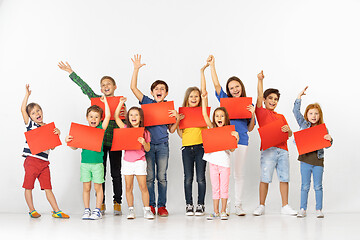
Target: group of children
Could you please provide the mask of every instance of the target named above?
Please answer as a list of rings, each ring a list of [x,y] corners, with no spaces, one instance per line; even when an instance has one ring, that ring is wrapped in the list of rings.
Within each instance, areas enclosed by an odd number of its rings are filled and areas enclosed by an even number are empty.
[[[113,192],[114,214],[121,215],[122,191],[122,174],[125,179],[126,198],[129,209],[127,219],[135,219],[133,190],[134,176],[136,176],[141,193],[144,209],[144,218],[153,219],[155,214],[164,217],[169,216],[166,208],[167,196],[167,172],[169,156],[169,132],[174,134],[175,130],[182,139],[182,155],[184,174],[184,188],[186,204],[185,214],[189,216],[195,215],[200,216],[205,215],[206,176],[205,178],[206,162],[209,162],[214,212],[207,217],[208,220],[219,218],[224,220],[228,219],[227,207],[230,173],[230,159],[234,160],[235,198],[235,214],[241,216],[246,214],[242,207],[242,198],[244,178],[244,166],[248,145],[248,133],[254,129],[256,123],[255,114],[260,128],[279,119],[284,123],[281,130],[291,136],[292,132],[284,116],[274,111],[280,98],[279,90],[271,88],[263,91],[264,72],[258,74],[258,93],[256,105],[250,104],[247,108],[251,115],[248,119],[230,119],[226,107],[215,108],[211,121],[207,113],[208,97],[204,72],[209,66],[217,99],[246,97],[245,85],[238,77],[230,77],[226,84],[226,94],[220,85],[215,68],[215,58],[210,54],[201,70],[201,90],[196,87],[190,87],[186,91],[182,107],[202,107],[202,113],[207,127],[199,127],[180,129],[179,122],[188,116],[179,113],[175,110],[169,111],[169,117],[176,117],[176,123],[146,127],[143,137],[137,139],[142,146],[140,150],[125,150],[123,160],[121,151],[111,151],[114,128],[133,128],[144,127],[144,114],[141,108],[132,107],[127,111],[121,111],[125,107],[126,97],[121,97],[114,115],[115,120],[110,120],[110,110],[106,97],[113,97],[116,86],[114,79],[105,75],[100,81],[102,96],[95,93],[72,69],[68,63],[59,62],[59,68],[69,73],[71,78],[89,98],[100,97],[105,106],[105,118],[101,121],[104,110],[94,104],[87,109],[86,116],[89,126],[106,130],[101,153],[83,149],[81,155],[80,180],[83,184],[83,199],[85,208],[82,219],[96,220],[101,218],[106,209],[104,196],[107,155],[109,154],[111,175],[113,182]],[[292,209],[288,204],[289,160],[286,141],[265,150],[261,147],[261,176],[259,188],[259,205],[252,214],[258,216],[265,214],[265,201],[275,168],[279,179],[282,202],[281,214],[306,216],[308,194],[312,173],[314,181],[317,217],[323,217],[322,208],[322,181],[324,154],[323,149],[301,155],[297,158],[301,163],[301,204],[299,213]],[[48,156],[49,150],[33,155],[26,143],[23,154],[26,158],[24,163],[25,177],[23,186],[30,216],[36,218],[41,216],[33,206],[32,191],[37,177],[41,187],[45,192],[48,200],[53,209],[53,218],[70,218],[58,208],[51,186]],[[234,124],[236,130],[230,133],[236,140],[238,148],[204,154],[203,142],[201,133],[203,129],[221,127]],[[130,87],[140,104],[144,104],[164,102],[168,92],[168,85],[162,80],[155,81],[150,87],[152,98],[143,94],[137,87],[138,70],[146,64],[141,64],[141,55],[134,55],[133,62],[134,68]],[[303,116],[300,111],[301,97],[305,95],[306,87],[299,95],[295,102],[293,112],[301,130],[324,123],[321,108],[318,104],[309,104]],[[27,104],[31,91],[26,84],[26,93],[22,104],[21,111],[28,131],[44,125],[42,109],[37,103]],[[198,187],[197,205],[195,207],[192,195],[194,168],[196,173],[196,180]],[[90,197],[91,181],[96,192],[96,209],[90,211]],[[327,133],[323,138],[332,143],[332,137]],[[73,136],[67,136],[65,140],[67,143],[73,140]],[[155,195],[155,178],[158,191],[157,202]],[[60,132],[56,127],[53,132],[59,136]],[[126,115],[124,122],[118,117]],[[219,210],[220,198],[222,206]]]

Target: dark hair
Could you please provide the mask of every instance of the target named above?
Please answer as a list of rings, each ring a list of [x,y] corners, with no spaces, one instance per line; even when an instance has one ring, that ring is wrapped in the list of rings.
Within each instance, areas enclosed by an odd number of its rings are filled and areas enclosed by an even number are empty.
[[[138,111],[140,116],[140,120],[139,127],[144,127],[144,114],[142,109],[138,107],[134,107],[136,106],[132,107],[127,111],[126,118],[126,124],[128,128],[133,128],[133,127],[130,122],[129,118],[129,114],[131,110],[136,110]]]
[[[42,112],[42,109],[39,104],[35,103],[31,102],[33,103],[29,103],[26,107],[26,111],[29,117],[30,117],[30,113],[36,105],[37,106],[38,106]]]
[[[233,97],[230,93],[229,87],[228,86],[231,81],[235,81],[239,82],[239,83],[241,86],[241,97],[246,97],[246,93],[244,84],[243,83],[238,77],[234,76],[233,76],[229,78],[226,84],[226,92],[228,97]]]
[[[186,91],[184,96],[184,100],[182,106],[183,107],[188,107],[188,100],[190,95],[192,91],[198,91],[200,100],[199,103],[198,107],[199,106],[201,106],[202,102],[201,96],[201,92],[198,87],[189,87]]]
[[[91,111],[96,112],[100,114],[100,118],[102,117],[103,113],[103,109],[96,105],[94,105],[90,106],[87,110],[86,115],[86,118]]]
[[[280,93],[278,89],[268,88],[270,89],[265,90],[264,94],[263,95],[263,96],[266,100],[267,96],[268,96],[273,93],[277,95],[279,101],[280,97]]]
[[[219,107],[215,109],[213,113],[213,122],[212,120],[213,127],[218,127],[215,122],[215,112],[219,110],[223,111],[225,114],[225,121],[224,126],[229,125],[230,125],[230,120],[229,115],[225,107]]]
[[[112,77],[108,76],[103,76],[100,81],[100,84],[102,84],[102,81],[106,79],[109,79],[116,87],[116,82],[115,81]]]
[[[167,93],[168,91],[168,86],[166,82],[162,80],[156,80],[156,81],[152,83],[151,88],[151,93],[155,87],[160,84],[161,84],[165,85],[165,89]]]

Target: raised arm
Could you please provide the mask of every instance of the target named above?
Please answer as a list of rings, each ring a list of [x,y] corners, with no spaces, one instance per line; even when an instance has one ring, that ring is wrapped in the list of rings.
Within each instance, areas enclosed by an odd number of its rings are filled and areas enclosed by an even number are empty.
[[[141,102],[143,98],[143,94],[137,87],[137,81],[139,69],[146,64],[141,64],[141,55],[137,55],[139,54],[135,55],[134,54],[134,59],[131,59],[133,63],[134,67],[134,69],[131,81],[131,85],[130,87],[132,91],[138,100]]]
[[[27,125],[29,121],[29,116],[26,111],[26,107],[27,105],[28,99],[31,93],[31,90],[29,88],[29,84],[26,84],[26,89],[25,96],[22,103],[21,107],[21,111],[23,118],[25,124]]]
[[[111,115],[109,106],[107,100],[105,96],[102,96],[100,100],[103,102],[104,102],[105,106],[105,115],[104,119],[102,123],[102,127],[105,131],[107,129],[110,119]]]
[[[301,105],[301,97],[304,95],[306,95],[305,91],[307,90],[308,86],[306,86],[299,94],[297,98],[294,103],[293,112],[294,115],[298,124],[301,128],[305,128],[306,123],[307,123],[304,117],[301,113],[300,111]]]
[[[214,86],[215,89],[217,94],[220,95],[221,89],[221,88],[216,71],[215,66],[215,60],[213,55],[210,55],[207,60],[207,62],[210,66],[211,71],[211,75]]]
[[[258,78],[258,84],[257,91],[258,93],[256,106],[260,108],[262,106],[263,98],[263,83],[264,75],[262,70],[257,76]]]
[[[125,126],[125,125],[121,119],[120,119],[119,115],[122,107],[126,101],[127,100],[125,97],[121,97],[119,103],[115,111],[114,116],[116,124],[121,128],[124,128]]]
[[[70,74],[72,74],[74,72],[68,62],[65,62],[65,63],[61,61],[61,62],[58,63],[58,67],[62,70],[68,72]]]
[[[207,114],[207,105],[208,107],[207,101],[208,103],[207,98],[207,93],[204,93],[201,95],[202,99],[202,113],[205,121],[208,127],[208,128],[212,128],[213,126],[209,117]]]

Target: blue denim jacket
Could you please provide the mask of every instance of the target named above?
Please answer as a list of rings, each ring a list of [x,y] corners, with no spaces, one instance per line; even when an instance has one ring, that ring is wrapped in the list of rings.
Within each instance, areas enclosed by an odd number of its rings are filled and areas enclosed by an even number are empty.
[[[301,103],[301,99],[296,99],[294,103],[294,105],[293,112],[297,122],[300,128],[300,130],[306,129],[310,127],[311,127],[311,123],[305,120],[304,116],[302,115],[300,111]],[[324,158],[324,149],[319,149],[321,150],[317,150],[317,155],[318,159],[320,159]],[[333,140],[331,140],[331,145],[333,142]]]

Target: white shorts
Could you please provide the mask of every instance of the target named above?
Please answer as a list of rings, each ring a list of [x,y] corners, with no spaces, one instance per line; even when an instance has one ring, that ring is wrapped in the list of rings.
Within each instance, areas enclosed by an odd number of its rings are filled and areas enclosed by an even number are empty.
[[[121,171],[123,175],[147,175],[147,170],[146,172],[147,166],[147,165],[146,161],[142,160],[139,160],[134,162],[130,162],[123,160],[122,161],[122,166]]]

